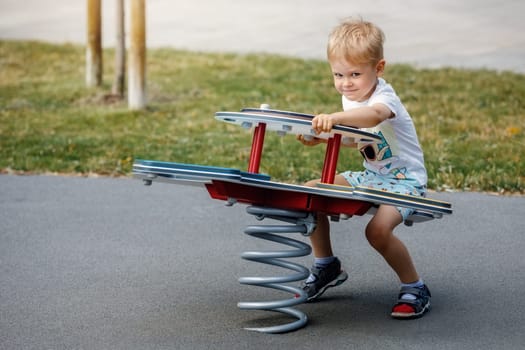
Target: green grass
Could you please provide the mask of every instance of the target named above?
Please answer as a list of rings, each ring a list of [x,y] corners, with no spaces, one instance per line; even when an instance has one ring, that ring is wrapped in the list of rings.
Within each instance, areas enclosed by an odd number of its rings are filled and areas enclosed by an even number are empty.
[[[130,175],[133,159],[138,158],[239,168],[246,169],[252,135],[241,128],[216,121],[213,114],[217,111],[237,111],[244,107],[257,107],[262,103],[269,103],[273,108],[312,113],[340,110],[340,99],[332,85],[330,73],[326,62],[269,55],[212,54],[162,49],[148,50],[147,78],[148,107],[143,111],[129,111],[125,101],[110,102],[104,95],[111,90],[113,51],[104,50],[104,85],[99,88],[86,88],[84,81],[84,48],[72,45],[55,45],[37,42],[0,41],[0,168],[4,172],[47,172],[113,175]],[[496,72],[488,70],[418,69],[404,65],[389,65],[386,71],[386,79],[394,86],[413,117],[425,153],[430,188],[515,193],[524,193],[525,99],[525,75],[508,72]],[[261,170],[279,181],[298,183],[320,176],[324,154],[324,147],[304,147],[291,136],[280,137],[270,132],[266,138]],[[340,154],[339,170],[361,169],[361,157],[354,149],[344,149]]]

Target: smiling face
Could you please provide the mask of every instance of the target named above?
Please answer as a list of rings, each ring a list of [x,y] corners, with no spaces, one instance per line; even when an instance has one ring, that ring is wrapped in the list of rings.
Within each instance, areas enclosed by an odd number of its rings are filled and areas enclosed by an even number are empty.
[[[344,59],[330,59],[329,61],[333,76],[335,89],[349,100],[359,102],[365,101],[371,96],[375,89],[378,77],[381,76],[384,70],[385,61],[381,60],[375,65],[367,63],[365,64],[356,64],[349,62]]]

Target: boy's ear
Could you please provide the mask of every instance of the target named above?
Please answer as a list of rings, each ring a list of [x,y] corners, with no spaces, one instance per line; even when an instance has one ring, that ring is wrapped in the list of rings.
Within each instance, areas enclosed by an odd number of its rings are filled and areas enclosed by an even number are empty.
[[[385,67],[386,63],[387,62],[383,59],[381,60],[380,60],[376,66],[376,72],[378,76],[382,75],[384,72]]]

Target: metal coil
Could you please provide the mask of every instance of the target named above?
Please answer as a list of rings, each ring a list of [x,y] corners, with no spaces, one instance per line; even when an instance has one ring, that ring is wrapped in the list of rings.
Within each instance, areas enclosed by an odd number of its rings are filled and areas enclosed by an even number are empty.
[[[244,232],[250,236],[293,247],[295,249],[272,251],[251,251],[245,252],[240,256],[244,259],[265,264],[282,267],[297,272],[288,276],[270,277],[243,277],[239,279],[240,283],[285,291],[293,294],[293,298],[281,300],[253,302],[238,302],[238,308],[252,310],[263,310],[279,312],[298,318],[293,322],[276,326],[249,328],[245,329],[267,333],[282,333],[292,331],[304,327],[307,322],[307,317],[303,312],[291,307],[306,302],[307,294],[297,286],[287,285],[286,283],[301,281],[306,279],[310,272],[308,268],[302,265],[282,259],[306,256],[311,253],[311,247],[303,242],[279,235],[279,234],[300,233],[306,236],[310,235],[315,228],[315,219],[312,213],[263,207],[249,206],[246,211],[260,220],[267,218],[290,223],[286,225],[253,225],[247,226]]]

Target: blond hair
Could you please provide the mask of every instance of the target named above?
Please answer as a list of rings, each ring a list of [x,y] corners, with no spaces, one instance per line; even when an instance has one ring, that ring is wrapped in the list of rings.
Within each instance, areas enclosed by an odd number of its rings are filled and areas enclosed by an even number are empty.
[[[334,28],[329,37],[327,49],[327,56],[329,60],[338,59],[344,59],[348,62],[356,64],[376,64],[383,59],[383,43],[385,39],[383,31],[378,27],[372,23],[359,19],[351,18],[342,22],[341,24]]]

